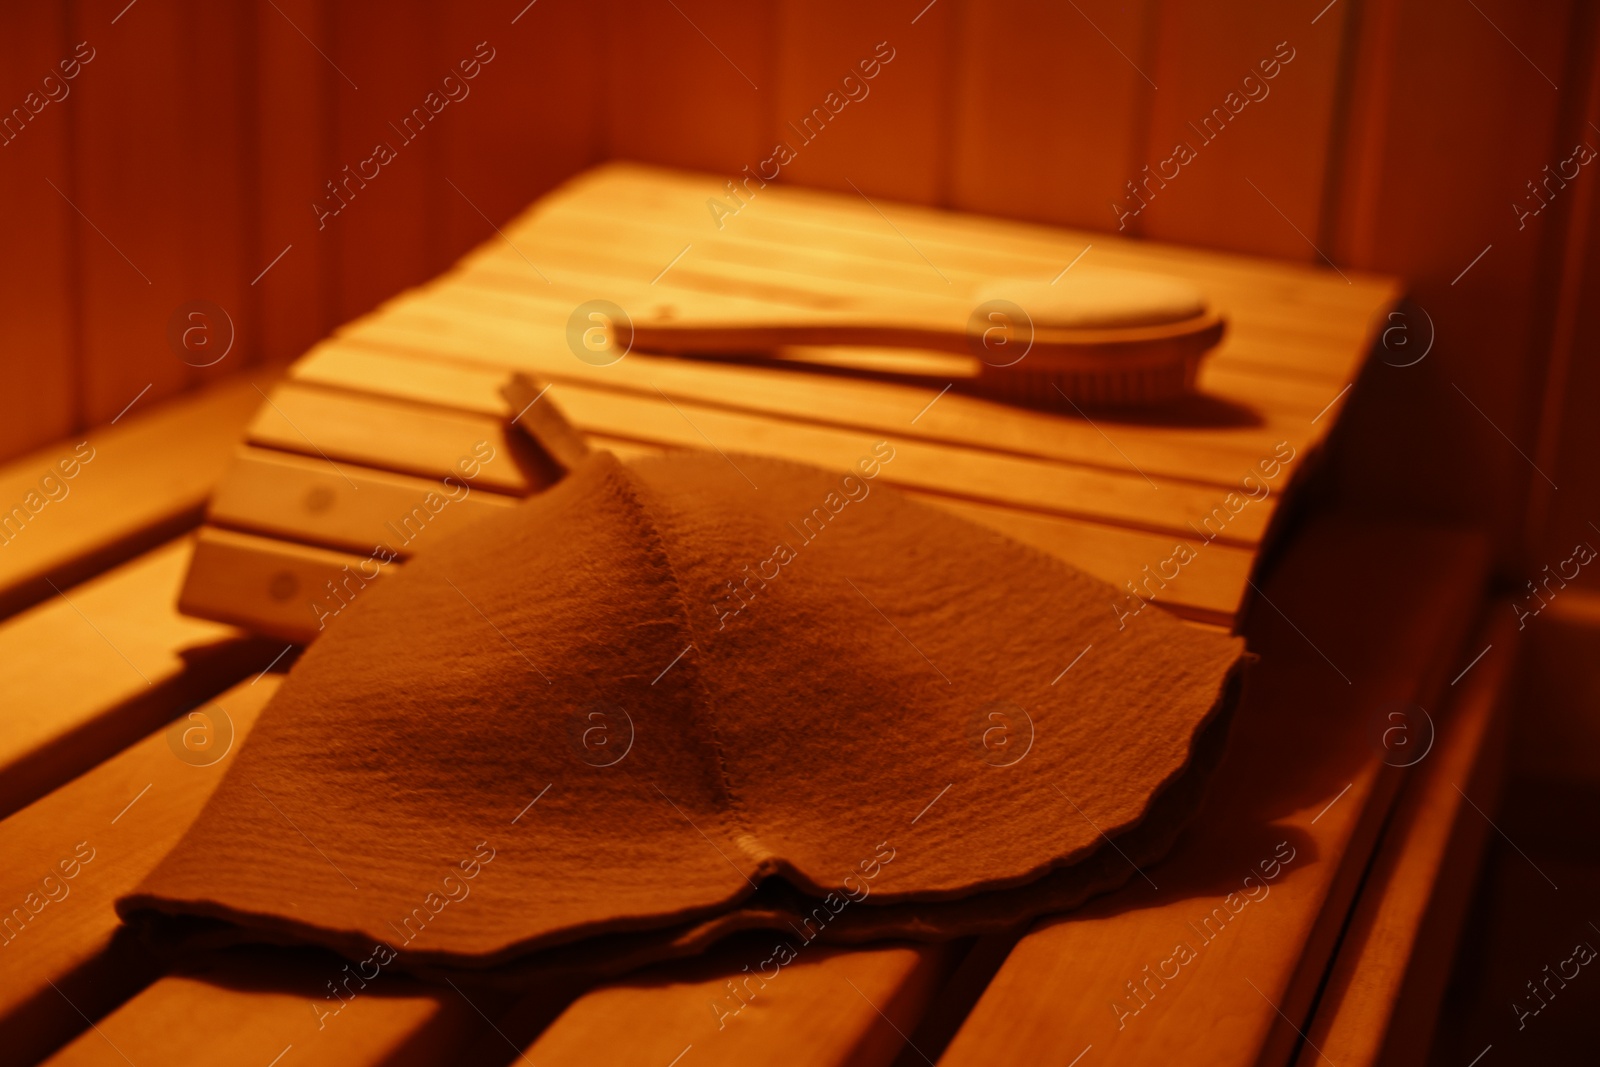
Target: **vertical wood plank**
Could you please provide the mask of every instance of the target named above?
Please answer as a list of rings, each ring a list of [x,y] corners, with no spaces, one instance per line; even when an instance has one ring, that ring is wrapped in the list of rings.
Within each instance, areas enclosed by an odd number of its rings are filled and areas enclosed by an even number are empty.
[[[251,60],[241,12],[192,0],[155,0],[129,5],[108,0],[91,0],[74,8],[75,37],[97,50],[84,80],[82,106],[77,112],[75,211],[81,212],[77,246],[81,257],[84,412],[89,424],[109,422],[136,400],[144,405],[247,362],[250,315],[241,269],[254,227],[248,207],[247,155],[251,126],[245,103]],[[220,306],[232,323],[231,328],[212,311],[197,321],[179,313],[182,305],[199,299]],[[188,346],[173,340],[193,325]]]
[[[1158,84],[1144,157],[1132,178],[1140,189],[1120,201],[1135,214],[1140,233],[1153,238],[1310,262],[1325,262],[1313,244],[1320,227],[1343,44],[1343,24],[1351,5],[1296,2],[1290,5],[1263,0],[1217,5],[1197,0],[1169,0],[1162,5],[1152,78]]]
[[[771,56],[776,43],[772,6],[729,0],[609,0],[606,6],[605,61],[610,93],[607,103],[607,154],[612,157],[735,174],[747,164],[753,167],[768,154],[775,88],[772,83]]]
[[[264,360],[283,363],[298,356],[331,330],[336,302],[336,227],[319,229],[312,205],[326,194],[322,183],[333,176],[333,116],[339,95],[353,91],[332,66],[332,18],[325,0],[260,0],[255,13],[258,50],[255,111],[258,136],[259,181],[255,199],[259,220],[258,255],[248,265],[258,311],[258,337]]]
[[[69,149],[73,117],[84,80],[101,72],[79,67],[75,78],[65,79],[59,63],[73,61],[65,12],[50,5],[8,5],[0,10],[0,200],[7,206],[0,216],[0,315],[5,343],[0,344],[0,381],[13,397],[25,396],[27,401],[8,404],[6,418],[0,421],[0,462],[71,432],[77,421],[75,398],[76,375],[72,301],[75,212],[46,182],[46,178],[73,196]]]
[[[79,79],[73,200],[80,217],[77,246],[81,264],[84,414],[90,425],[109,421],[142,394],[141,405],[178,391],[188,383],[191,368],[171,351],[167,337],[168,319],[183,301],[207,296],[189,291],[184,272],[185,242],[180,223],[186,204],[174,176],[175,164],[183,158],[184,112],[179,67],[190,61],[182,52],[182,8],[178,0],[144,0],[128,9],[122,0],[88,0],[73,7],[73,37],[94,49],[95,58]]]
[[[179,63],[174,73],[182,102],[179,154],[170,162],[168,184],[177,197],[172,223],[180,234],[181,275],[187,299],[207,299],[221,306],[232,320],[232,348],[221,360],[189,371],[189,386],[234,373],[257,358],[255,295],[246,272],[258,245],[255,118],[252,107],[255,64],[253,13],[248,6],[215,3],[211,0],[182,0],[179,9]],[[194,357],[200,364],[221,353],[213,348]],[[230,329],[225,323],[213,323],[212,337]]]
[[[1352,266],[1391,272],[1411,279],[1411,297],[1427,314],[1405,324],[1418,339],[1436,338],[1429,356],[1412,367],[1373,367],[1376,386],[1349,415],[1337,480],[1348,497],[1391,512],[1445,514],[1482,522],[1495,531],[1497,555],[1506,564],[1522,532],[1525,494],[1534,479],[1564,485],[1556,471],[1534,469],[1538,400],[1546,359],[1544,332],[1555,290],[1550,236],[1564,223],[1575,189],[1556,187],[1548,208],[1521,220],[1512,205],[1538,206],[1529,185],[1573,154],[1572,138],[1560,136],[1562,107],[1582,101],[1582,77],[1568,85],[1567,61],[1577,5],[1567,2],[1530,7],[1498,0],[1459,4],[1443,0],[1390,0],[1365,6],[1357,40],[1387,40],[1387,47],[1357,50],[1352,84],[1388,82],[1383,107],[1352,111],[1343,171],[1374,174],[1340,200],[1335,244],[1347,250]],[[1573,181],[1595,179],[1592,162]],[[1600,135],[1588,130],[1589,145],[1600,147]]]
[[[1137,174],[1145,144],[1143,134],[1155,89],[1146,77],[1152,65],[1144,44],[1152,36],[1155,0],[1080,0],[1076,5],[1041,5],[1025,0],[968,0],[957,37],[962,90],[956,99],[951,206],[966,210],[1115,232],[1119,215],[1108,206],[1124,197],[1124,185]]]
[[[902,0],[868,5],[848,0],[785,0],[778,16],[782,50],[777,63],[774,138],[794,151],[794,159],[781,167],[782,177],[802,184],[926,204],[943,203],[947,198],[950,115],[955,96],[954,31],[960,16],[960,0]]]
[[[428,103],[443,100],[434,50],[439,8],[426,0],[351,0],[334,6],[336,47],[333,56],[342,80],[337,97],[335,150],[329,173],[322,181],[319,201],[330,214],[318,218],[335,241],[339,256],[337,318],[346,322],[395,293],[428,278],[434,239],[431,232],[438,201],[432,188],[441,138],[440,125],[454,119],[449,102],[435,115]]]
[[[584,0],[497,0],[490,4],[444,7],[446,24],[441,35],[440,69],[457,68],[480,41],[488,40],[501,57],[478,78],[465,82],[468,94],[443,131],[445,146],[440,197],[442,260],[453,262],[558,182],[598,160],[603,146],[603,10]]]

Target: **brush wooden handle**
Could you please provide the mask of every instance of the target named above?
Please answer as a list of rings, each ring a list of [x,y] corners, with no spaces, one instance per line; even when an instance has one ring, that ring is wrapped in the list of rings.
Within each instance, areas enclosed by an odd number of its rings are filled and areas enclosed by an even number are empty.
[[[1161,277],[1104,271],[1061,286],[1001,280],[967,297],[919,294],[887,304],[843,297],[826,306],[796,307],[780,313],[754,304],[679,299],[646,305],[624,320],[607,322],[615,349],[705,357],[746,356],[800,346],[863,346],[963,353],[982,362],[977,377],[987,391],[1006,395],[1014,385],[1032,399],[1046,385],[1073,401],[1081,396],[1094,402],[1154,403],[1173,399],[1191,386],[1201,356],[1220,341],[1226,324],[1189,284]],[[1132,375],[1146,384],[1129,391],[1120,385]],[[1026,370],[1027,385],[1012,374]]]

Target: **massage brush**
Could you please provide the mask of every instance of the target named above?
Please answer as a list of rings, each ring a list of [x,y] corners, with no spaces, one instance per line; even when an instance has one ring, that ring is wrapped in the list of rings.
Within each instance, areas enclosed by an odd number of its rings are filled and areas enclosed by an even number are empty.
[[[1139,406],[1169,403],[1192,391],[1201,357],[1222,339],[1225,322],[1192,284],[1169,276],[1103,269],[1070,275],[1052,283],[1015,279],[996,280],[966,299],[926,294],[904,294],[891,307],[878,298],[812,298],[810,306],[775,311],[756,302],[683,300],[654,304],[628,322],[612,322],[613,342],[621,348],[695,358],[774,363],[805,369],[923,383],[943,383],[953,376],[927,371],[930,351],[974,356],[954,375],[967,390],[1035,406]],[[868,346],[880,350],[865,368],[859,360],[827,355],[835,346]]]

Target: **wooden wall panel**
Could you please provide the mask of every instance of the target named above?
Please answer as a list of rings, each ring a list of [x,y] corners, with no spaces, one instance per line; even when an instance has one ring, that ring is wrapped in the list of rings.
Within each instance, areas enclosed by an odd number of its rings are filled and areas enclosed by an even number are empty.
[[[1537,478],[1531,484],[1534,506],[1529,508],[1527,574],[1537,573],[1546,564],[1559,569],[1580,541],[1600,548],[1600,473],[1593,460],[1600,452],[1600,421],[1593,417],[1595,398],[1600,395],[1600,361],[1592,357],[1600,348],[1600,215],[1596,210],[1597,184],[1589,181],[1574,189],[1561,249],[1562,272],[1552,333],[1551,362],[1538,416],[1539,441],[1529,454],[1563,489],[1556,491]],[[1583,104],[1569,116],[1565,143],[1584,142],[1600,148],[1600,11],[1588,6],[1579,8],[1573,40],[1572,85],[1586,79]],[[1600,568],[1585,567],[1575,583],[1593,591],[1600,588]],[[1579,717],[1591,717],[1590,705],[1580,700]],[[1564,691],[1569,694],[1580,691],[1568,678]],[[1569,671],[1582,661],[1580,656],[1566,666]]]
[[[1388,83],[1383,99],[1351,112],[1345,173],[1368,171],[1371,177],[1345,187],[1329,243],[1351,266],[1391,272],[1411,279],[1411,296],[1422,309],[1404,325],[1420,341],[1435,337],[1429,356],[1410,367],[1373,366],[1372,382],[1346,420],[1348,435],[1340,469],[1345,494],[1375,509],[1479,520],[1494,529],[1502,567],[1509,566],[1520,536],[1528,482],[1556,474],[1534,471],[1537,406],[1545,359],[1546,325],[1555,287],[1552,243],[1573,190],[1558,191],[1555,207],[1520,226],[1512,205],[1528,193],[1526,184],[1572,152],[1557,131],[1564,96],[1581,101],[1584,86],[1563,84],[1575,5],[1567,2],[1530,7],[1501,0],[1476,0],[1476,6],[1444,0],[1376,0],[1362,7],[1351,84]]]
[[[1027,0],[968,0],[957,35],[960,90],[954,102],[950,206],[966,210],[1102,230],[1116,229],[1117,216],[1110,208],[1143,164],[1144,134],[1155,89],[1142,72],[1154,67],[1146,45],[1153,33],[1156,0],[1078,0],[1077,5],[1043,5]]]
[[[1327,264],[1313,244],[1320,227],[1343,41],[1343,25],[1350,3],[1250,1],[1220,5],[1200,0],[1167,0],[1161,4],[1152,77],[1157,84],[1145,150],[1135,182],[1141,193],[1121,201],[1137,214],[1129,221],[1138,232],[1151,238]],[[1146,165],[1154,177],[1145,185]]]
[[[76,390],[80,382],[73,331],[75,266],[73,233],[78,219],[70,206],[46,181],[53,182],[70,197],[75,193],[70,161],[70,134],[84,79],[100,74],[92,67],[79,69],[77,78],[64,79],[59,63],[72,57],[65,12],[50,5],[6,5],[0,12],[0,202],[6,206],[0,213],[0,291],[0,383],[13,398],[0,425],[0,462],[67,434],[78,424]]]
[[[782,43],[775,79],[774,139],[792,148],[795,158],[781,169],[784,179],[802,184],[924,204],[943,203],[947,199],[950,115],[959,87],[953,35],[961,16],[962,0],[904,0],[867,4],[846,0],[788,0],[779,7],[779,36]],[[864,79],[863,70],[877,74]]]
[[[777,44],[773,5],[735,0],[607,0],[603,62],[609,87],[606,115],[607,156],[735,174],[748,164],[753,167],[769,154],[776,92],[772,73],[772,53]]]
[[[438,92],[444,72],[434,53],[442,6],[425,0],[351,0],[333,5],[335,49],[331,55],[341,77],[334,103],[336,121],[333,160],[319,191],[330,215],[321,218],[339,256],[336,317],[341,323],[357,316],[399,291],[429,278],[435,252],[442,125],[456,119],[450,102],[434,116],[426,103],[430,92]]]
[[[496,0],[492,3],[447,7],[439,54],[441,70],[455,65],[485,39],[498,51],[495,62],[470,83],[470,93],[444,126],[443,189],[440,200],[442,257],[449,264],[491,235],[538,196],[572,174],[598,161],[604,146],[603,9],[581,0]]]
[[[75,114],[75,204],[80,262],[85,418],[91,424],[108,422],[136,400],[146,404],[248,361],[249,345],[240,343],[251,322],[242,273],[246,251],[254,242],[247,157],[253,126],[245,115],[251,51],[241,12],[192,0],[159,0],[131,5],[113,0],[91,0],[74,8],[74,37],[94,49],[94,59],[81,77],[82,98]],[[170,327],[182,304],[198,299],[221,306],[232,326],[210,313],[179,328],[198,327],[187,349],[175,344]]]
[[[279,362],[291,361],[328,333],[334,324],[337,225],[319,228],[313,205],[325,196],[324,182],[333,176],[334,101],[353,90],[332,66],[332,15],[326,0],[258,0],[254,17],[258,54],[254,110],[258,141],[255,151],[259,164],[256,197],[259,237],[248,280],[255,291],[259,343],[264,360]]]
[[[84,358],[84,411],[89,424],[107,423],[143,392],[142,404],[179,391],[190,382],[190,367],[168,347],[167,320],[183,301],[209,296],[191,291],[185,276],[188,246],[182,230],[185,198],[175,179],[184,141],[183,77],[184,10],[178,0],[150,0],[125,9],[125,0],[88,0],[74,7],[73,37],[94,49],[94,60],[78,81],[75,206],[82,213],[78,230]]]
[[[166,169],[167,190],[176,197],[171,221],[180,235],[180,276],[188,299],[205,299],[220,305],[232,320],[233,346],[218,362],[190,371],[188,384],[193,385],[233,373],[259,358],[255,293],[249,284],[258,241],[256,166],[257,133],[253,110],[255,68],[254,19],[250,7],[204,0],[180,0],[177,75],[181,102],[179,152]],[[214,323],[212,337],[223,336],[228,326]],[[136,6],[122,21],[135,18]]]

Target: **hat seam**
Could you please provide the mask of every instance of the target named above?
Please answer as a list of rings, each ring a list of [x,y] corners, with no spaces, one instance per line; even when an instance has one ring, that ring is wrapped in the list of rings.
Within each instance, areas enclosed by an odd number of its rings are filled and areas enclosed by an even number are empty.
[[[690,701],[691,717],[703,725],[710,740],[723,810],[716,817],[725,842],[733,847],[762,873],[770,873],[775,855],[750,829],[728,772],[725,748],[715,724],[714,714],[702,714],[701,708],[710,711],[712,702],[709,690],[702,681],[698,666],[686,658],[682,666],[690,672],[689,686],[698,699]],[[671,588],[670,600],[679,612],[684,631],[702,653],[704,646],[695,641],[699,636],[692,622],[687,598],[659,527],[639,492],[642,482],[627,463],[618,463],[624,475],[622,489],[637,516],[652,555],[658,555]]]

